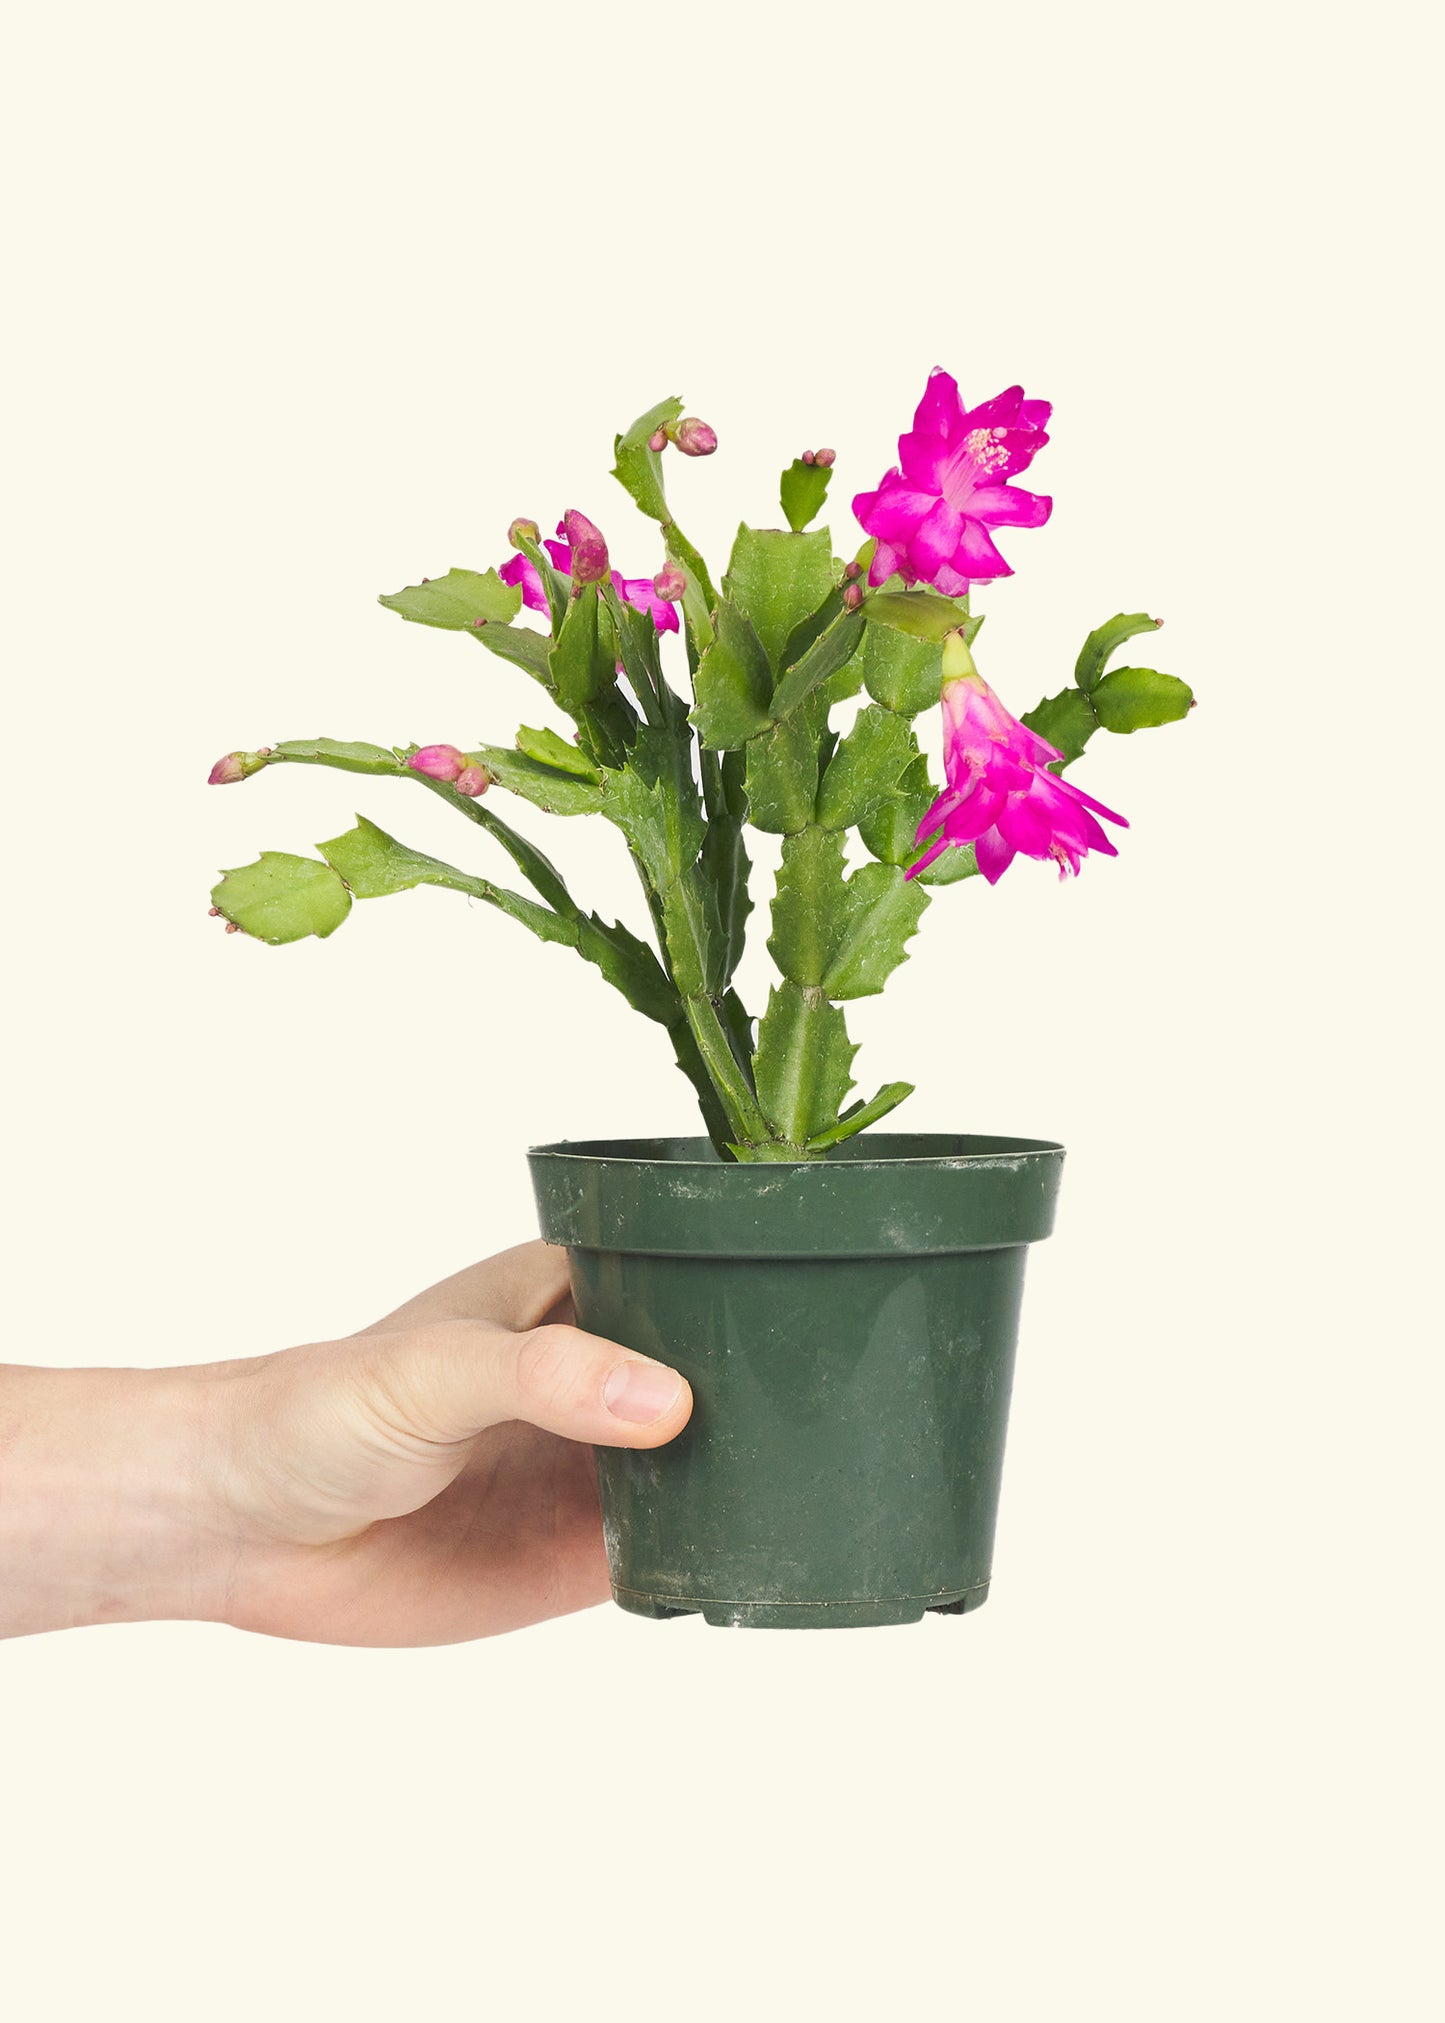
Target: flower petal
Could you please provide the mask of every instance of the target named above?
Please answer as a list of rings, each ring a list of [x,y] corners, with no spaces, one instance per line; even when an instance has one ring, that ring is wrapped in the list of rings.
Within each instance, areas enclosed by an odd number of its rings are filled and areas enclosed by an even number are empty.
[[[614,569],[611,579],[618,596],[635,608],[651,615],[658,630],[675,632],[679,629],[677,614],[673,604],[659,596],[651,579],[627,579]]]
[[[866,518],[858,514],[866,531],[892,543],[905,544],[910,542],[920,522],[928,516],[938,502],[938,493],[909,486],[901,478],[891,484],[887,479],[876,495]]]
[[[941,568],[950,563],[963,534],[964,515],[942,498],[934,498],[922,520],[915,520],[908,543],[908,561],[920,579],[927,582],[935,581]]]
[[[987,759],[984,776],[987,787],[995,793],[1013,795],[1030,792],[1038,776],[1037,771],[1028,760],[1010,746],[995,746]]]
[[[1110,810],[1103,804],[1089,796],[1071,782],[1060,780],[1059,784],[1064,792],[1088,809],[1123,828],[1130,826],[1126,818]]]
[[[942,594],[949,597],[960,597],[968,594],[972,586],[972,578],[960,572],[951,562],[941,567],[933,580],[933,586]]]
[[[949,845],[947,839],[941,837],[927,852],[911,865],[906,868],[904,874],[906,880],[916,876],[930,865]]]
[[[1008,427],[1015,423],[1023,402],[1023,388],[1016,384],[963,415],[960,433],[968,433],[980,428]]]
[[[933,803],[918,825],[915,835],[915,841],[921,843],[940,829],[946,817],[957,803],[957,795],[951,790],[946,790]]]
[[[990,482],[1000,483],[1025,471],[1037,455],[1051,440],[1043,430],[995,429],[990,432],[990,451],[987,474]]]
[[[521,585],[524,607],[546,613],[550,610],[539,572],[526,556],[517,552],[498,571],[499,579],[511,587]]]
[[[960,799],[949,812],[944,823],[944,833],[949,842],[959,844],[970,842],[992,826],[1005,809],[1007,798],[1004,793],[994,790],[990,781],[979,791]]]
[[[910,583],[913,579],[907,570],[905,550],[880,540],[869,568],[868,580],[870,587],[876,588],[887,581],[895,573],[903,573]]]
[[[982,580],[1011,575],[1013,571],[995,546],[984,525],[971,518],[966,518],[959,547],[954,556],[954,566],[975,579]]]
[[[898,446],[902,473],[910,483],[935,492],[942,491],[942,474],[950,454],[950,445],[946,436],[915,431],[900,438]]]
[[[1034,858],[1043,859],[1052,854],[1056,825],[1051,811],[1043,797],[1037,794],[1024,793],[1011,796],[996,825],[1002,837],[1015,848]]]
[[[968,514],[988,526],[1009,525],[1036,527],[1048,521],[1052,507],[1052,498],[1000,483],[980,487],[973,492],[967,503]]]
[[[964,417],[964,409],[956,380],[942,368],[934,367],[931,372],[922,398],[915,412],[912,432],[949,438],[960,431]]]
[[[1016,853],[1015,848],[1001,836],[998,827],[988,830],[976,840],[975,851],[979,870],[991,885],[996,884],[1012,862]]]
[[[1117,855],[1117,849],[1091,813],[1070,797],[1055,804],[1054,812],[1055,839],[1080,852],[1097,849],[1111,855]]]
[[[1042,771],[1060,760],[1063,755],[1059,750],[1021,722],[1016,725],[1015,747],[1037,770]],[[1050,778],[1056,777],[1049,773]]]

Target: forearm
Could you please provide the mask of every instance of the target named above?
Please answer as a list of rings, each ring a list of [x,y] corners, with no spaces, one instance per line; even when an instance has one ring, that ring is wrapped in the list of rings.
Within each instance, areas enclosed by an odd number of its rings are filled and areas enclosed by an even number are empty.
[[[58,1370],[0,1366],[0,1637],[106,1622],[177,1618],[224,1619],[234,1548],[212,1480],[215,1408],[229,1366],[197,1370]]]

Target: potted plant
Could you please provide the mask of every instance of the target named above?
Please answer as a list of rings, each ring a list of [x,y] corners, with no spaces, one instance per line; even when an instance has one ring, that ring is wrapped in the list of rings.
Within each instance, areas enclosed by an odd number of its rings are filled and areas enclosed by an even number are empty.
[[[1045,444],[1049,407],[1015,387],[969,410],[950,375],[934,371],[893,469],[852,503],[866,539],[846,562],[819,528],[835,453],[806,452],[781,474],[782,528],[741,526],[719,583],[676,521],[663,484],[667,461],[711,455],[714,431],[666,399],[616,438],[614,476],[660,531],[664,560],[653,577],[623,577],[592,520],[568,510],[551,541],[517,518],[504,567],[450,572],[380,599],[408,621],[463,633],[536,680],[553,721],[520,729],[513,744],[384,746],[313,738],[227,754],[209,776],[220,785],[283,765],[318,765],[409,782],[445,800],[509,856],[528,893],[415,851],[365,817],[307,858],[271,852],[221,877],[211,903],[228,928],[273,944],[332,934],[359,901],[430,883],[472,895],[580,956],[661,1031],[697,1095],[706,1137],[545,1145],[530,1154],[543,1236],[568,1247],[579,1324],[681,1368],[696,1394],[692,1423],[667,1449],[598,1452],[599,1488],[617,1601],[643,1616],[699,1611],[711,1622],[781,1626],[877,1624],[972,1608],[986,1596],[1025,1247],[1049,1233],[1063,1152],[1055,1143],[943,1133],[886,1136],[873,1129],[912,1092],[901,1080],[853,1102],[846,1003],[884,989],[938,888],[981,876],[992,888],[1020,855],[1073,872],[1126,824],[1064,776],[1097,730],[1126,733],[1183,718],[1194,699],[1174,676],[1109,661],[1156,619],[1121,614],[1087,635],[1071,684],[1015,719],[976,668],[973,589],[1010,573],[991,530],[1042,525],[1052,502],[1012,483]],[[481,798],[492,786],[563,818],[595,816],[619,830],[647,899],[647,936],[588,911],[550,860]],[[748,827],[782,837],[767,946],[779,972],[765,1007],[745,1006],[734,983],[750,913]],[[942,703],[945,782],[931,780],[914,720]],[[672,633],[685,651],[691,701],[678,692]],[[849,869],[850,835],[868,859]]]

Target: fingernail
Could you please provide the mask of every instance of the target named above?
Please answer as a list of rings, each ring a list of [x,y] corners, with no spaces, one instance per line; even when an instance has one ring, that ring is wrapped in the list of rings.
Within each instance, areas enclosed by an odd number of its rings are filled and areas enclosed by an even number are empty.
[[[615,1417],[634,1423],[647,1423],[659,1419],[677,1402],[682,1386],[682,1379],[678,1373],[661,1364],[643,1360],[632,1360],[617,1366],[610,1374],[604,1385],[603,1396],[609,1410]]]

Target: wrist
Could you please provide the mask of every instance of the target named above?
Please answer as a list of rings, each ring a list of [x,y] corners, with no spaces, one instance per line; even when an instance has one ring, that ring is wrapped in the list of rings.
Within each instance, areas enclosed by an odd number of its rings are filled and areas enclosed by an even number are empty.
[[[181,1370],[0,1368],[0,1636],[116,1621],[179,1619],[224,1620],[237,1547],[218,1487],[221,1413],[231,1366]]]

